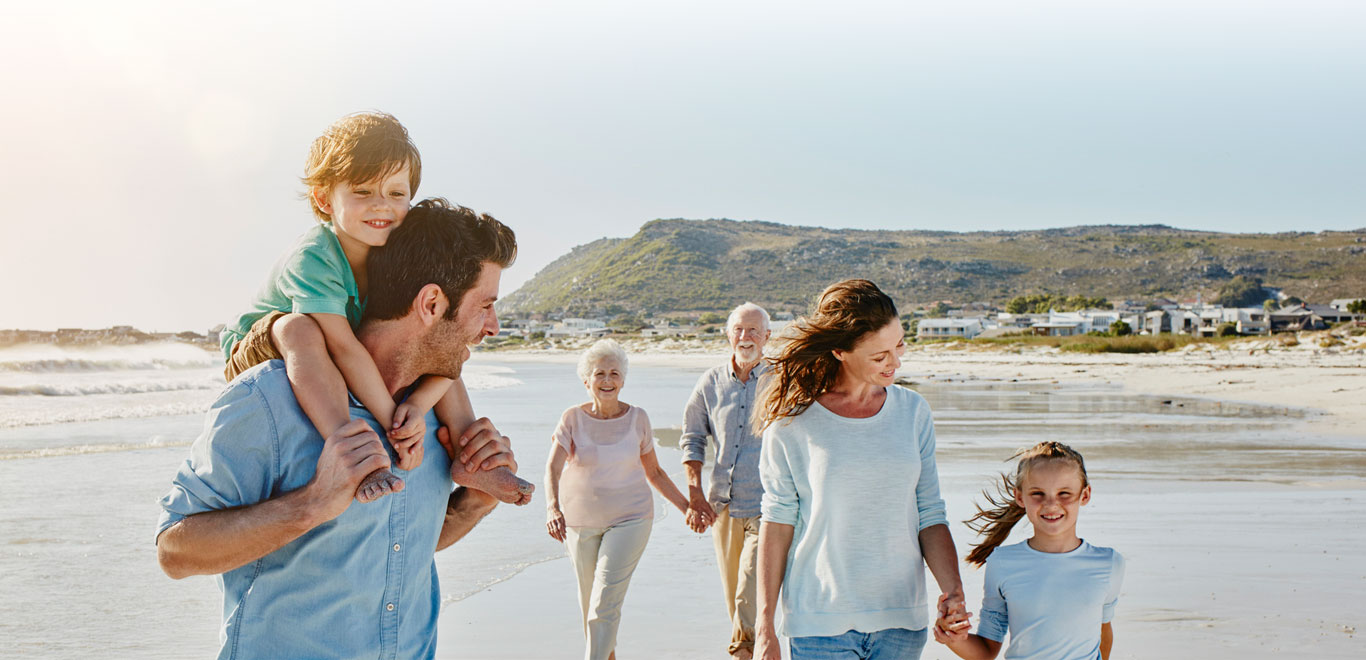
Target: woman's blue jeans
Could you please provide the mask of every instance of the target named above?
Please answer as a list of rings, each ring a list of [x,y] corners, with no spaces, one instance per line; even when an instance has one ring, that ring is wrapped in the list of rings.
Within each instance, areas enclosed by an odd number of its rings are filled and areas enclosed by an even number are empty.
[[[790,639],[789,647],[792,660],[918,660],[927,642],[927,629],[913,630],[893,628],[870,633],[865,633],[851,630],[841,635],[821,637],[796,637]]]

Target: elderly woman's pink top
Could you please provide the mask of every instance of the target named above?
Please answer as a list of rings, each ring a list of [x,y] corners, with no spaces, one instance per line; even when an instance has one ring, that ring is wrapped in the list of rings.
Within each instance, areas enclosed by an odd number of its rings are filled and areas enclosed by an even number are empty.
[[[644,410],[633,405],[621,416],[605,420],[592,417],[579,406],[573,406],[565,411],[553,435],[553,440],[567,451],[569,457],[561,474],[558,499],[568,527],[607,527],[629,521],[653,517],[653,498],[640,457],[654,450],[650,423]]]

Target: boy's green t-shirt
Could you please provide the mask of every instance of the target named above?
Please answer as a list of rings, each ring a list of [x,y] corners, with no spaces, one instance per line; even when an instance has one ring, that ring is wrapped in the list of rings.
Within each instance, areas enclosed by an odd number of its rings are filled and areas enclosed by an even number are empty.
[[[225,360],[230,358],[234,345],[243,338],[256,321],[270,312],[277,310],[288,313],[326,313],[346,316],[353,330],[358,326],[363,309],[354,275],[337,238],[329,225],[319,224],[307,231],[292,250],[277,262],[264,286],[257,294],[249,311],[225,326],[219,337]]]

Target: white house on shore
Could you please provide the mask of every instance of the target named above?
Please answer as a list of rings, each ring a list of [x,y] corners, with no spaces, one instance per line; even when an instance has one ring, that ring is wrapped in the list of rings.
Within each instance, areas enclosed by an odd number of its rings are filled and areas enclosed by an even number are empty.
[[[937,318],[920,320],[917,329],[917,339],[972,339],[983,332],[983,326],[980,319],[968,319]]]
[[[594,336],[604,336],[610,332],[604,321],[596,319],[565,318],[546,331],[546,337],[571,337]]]

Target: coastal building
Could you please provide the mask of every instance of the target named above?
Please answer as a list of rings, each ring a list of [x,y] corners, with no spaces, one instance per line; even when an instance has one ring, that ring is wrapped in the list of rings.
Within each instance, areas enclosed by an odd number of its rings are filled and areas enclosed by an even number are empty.
[[[698,334],[698,326],[682,326],[665,323],[661,323],[641,330],[642,337],[657,337],[666,336],[679,337]]]
[[[1034,334],[1042,336],[1047,336],[1062,337],[1079,335],[1086,333],[1082,330],[1083,322],[1079,321],[1053,321],[1034,324],[1031,328]]]
[[[917,339],[972,339],[983,332],[983,326],[980,319],[963,319],[942,318],[938,319],[925,319],[919,322],[917,329]]]
[[[1335,324],[1353,320],[1354,315],[1344,310],[1340,310],[1328,305],[1302,303],[1284,307],[1270,314],[1271,332],[1282,332],[1306,330],[1319,330],[1326,329]]]
[[[1342,312],[1346,312],[1349,305],[1354,302],[1362,300],[1366,298],[1344,298],[1342,299],[1334,299],[1329,303],[1329,307],[1338,310]]]
[[[569,337],[604,336],[610,333],[604,321],[598,319],[564,318],[545,331],[547,337]]]

